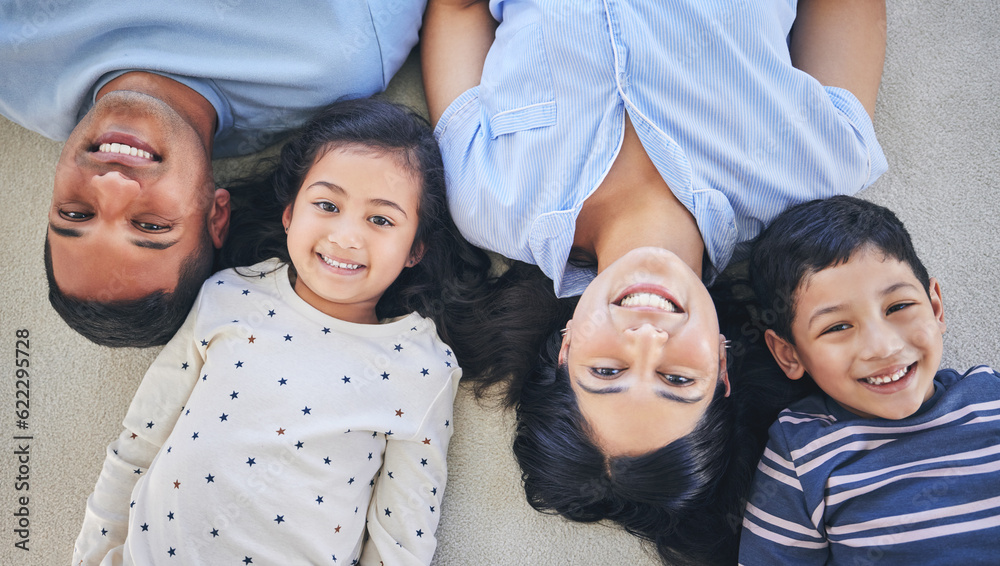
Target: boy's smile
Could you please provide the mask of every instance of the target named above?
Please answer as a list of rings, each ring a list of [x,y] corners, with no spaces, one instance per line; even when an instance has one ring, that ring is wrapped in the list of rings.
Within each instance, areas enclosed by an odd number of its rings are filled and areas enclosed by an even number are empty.
[[[934,393],[933,379],[939,367],[942,351],[942,337],[945,327],[940,285],[931,277],[929,293],[925,291],[908,265],[869,248],[861,248],[845,263],[824,269],[805,278],[795,293],[795,310],[791,331],[795,344],[788,343],[769,330],[766,339],[779,364],[792,380],[808,374],[824,392],[846,409],[865,418],[901,419],[912,415]]]

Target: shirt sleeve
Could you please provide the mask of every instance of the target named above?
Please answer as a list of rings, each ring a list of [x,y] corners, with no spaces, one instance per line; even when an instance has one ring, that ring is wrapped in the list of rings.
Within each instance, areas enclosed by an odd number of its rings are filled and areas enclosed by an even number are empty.
[[[367,524],[368,535],[361,558],[361,565],[429,565],[436,549],[435,534],[440,515],[440,509],[447,477],[447,450],[452,431],[453,405],[461,370],[456,369],[451,372],[451,378],[439,392],[426,413],[416,435],[405,439],[388,438],[382,466],[368,511]]]
[[[198,378],[204,359],[205,348],[199,346],[194,337],[198,302],[178,332],[162,350],[146,373],[132,401],[124,421],[124,432],[108,446],[105,461],[93,493],[88,497],[83,525],[75,544],[72,565],[119,564],[121,559],[122,548],[128,533],[128,522],[133,488],[148,468],[171,431]]]
[[[740,542],[739,563],[745,566],[757,565],[792,564],[799,565],[826,564],[829,557],[829,545],[825,535],[816,525],[813,516],[819,521],[822,515],[822,508],[811,509],[779,423],[775,423],[766,449],[755,474],[750,497],[747,503]]]

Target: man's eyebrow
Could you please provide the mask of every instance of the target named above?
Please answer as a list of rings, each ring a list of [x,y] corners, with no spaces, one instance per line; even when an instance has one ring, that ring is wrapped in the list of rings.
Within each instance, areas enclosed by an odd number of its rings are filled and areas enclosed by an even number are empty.
[[[393,208],[399,211],[404,217],[408,218],[407,214],[400,205],[393,201],[376,198],[375,199],[371,199],[367,202],[376,206],[385,206]],[[324,187],[336,193],[346,195],[348,192],[337,184],[324,181],[316,181],[308,187],[319,186]]]
[[[135,239],[129,241],[135,246],[148,249],[159,250],[164,250],[176,244],[179,240],[160,242],[149,240]],[[49,223],[49,228],[54,233],[62,237],[79,238],[83,236],[82,232],[76,229],[59,227]]]
[[[79,230],[66,228],[58,227],[49,222],[49,229],[54,233],[63,237],[79,238],[83,235]]]
[[[156,250],[164,250],[176,244],[180,240],[176,240],[164,242],[158,242],[150,240],[131,240],[130,242],[134,245],[139,247]]]
[[[700,402],[704,397],[703,395],[691,398],[683,397],[675,394],[667,390],[657,389],[656,394],[663,399],[686,404],[694,404]],[[600,395],[621,393],[627,391],[628,388],[623,386],[614,386],[598,389],[588,387],[579,380],[577,380],[577,384],[580,388],[589,393]]]

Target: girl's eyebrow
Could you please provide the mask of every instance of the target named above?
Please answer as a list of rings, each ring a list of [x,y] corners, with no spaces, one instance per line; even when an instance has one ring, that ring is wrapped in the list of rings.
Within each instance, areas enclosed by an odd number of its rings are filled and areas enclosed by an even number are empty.
[[[400,205],[393,201],[385,199],[375,198],[369,199],[368,203],[377,206],[386,206],[394,209],[400,212],[404,217],[408,219],[408,216],[406,212]],[[340,195],[346,195],[348,194],[346,190],[337,184],[324,181],[317,181],[306,187],[307,190],[315,186],[319,186],[324,187],[331,191]]]

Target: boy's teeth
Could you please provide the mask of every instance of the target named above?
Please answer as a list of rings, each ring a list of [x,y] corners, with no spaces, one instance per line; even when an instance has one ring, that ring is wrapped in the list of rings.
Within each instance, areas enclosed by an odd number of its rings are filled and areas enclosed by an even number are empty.
[[[864,378],[868,384],[879,385],[897,381],[906,374],[909,369],[909,365],[889,375]]]
[[[343,263],[333,260],[321,255],[324,262],[333,267],[347,269],[358,269],[361,265],[353,264],[349,264]]]
[[[114,143],[104,143],[99,145],[99,151],[103,152],[124,154],[125,155],[138,156],[147,159],[151,159],[154,157],[149,152],[132,147],[124,144]]]
[[[668,300],[658,295],[651,293],[635,293],[625,296],[620,302],[620,306],[625,307],[651,307],[670,312],[677,312],[678,310],[675,304]]]

